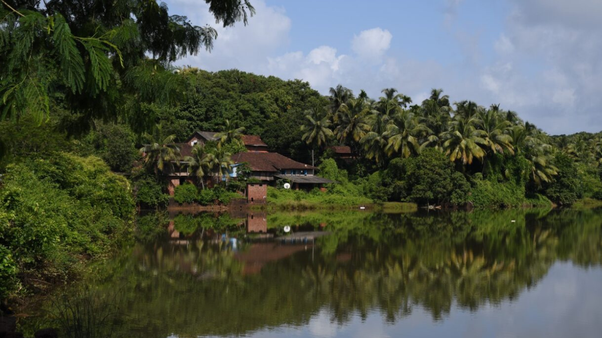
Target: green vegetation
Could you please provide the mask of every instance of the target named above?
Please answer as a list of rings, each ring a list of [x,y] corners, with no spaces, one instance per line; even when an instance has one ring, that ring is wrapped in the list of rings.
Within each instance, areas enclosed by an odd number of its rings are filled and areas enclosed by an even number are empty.
[[[3,277],[0,298],[4,298],[9,291],[41,291],[47,287],[47,282],[64,283],[73,277],[82,269],[84,260],[108,256],[130,237],[135,209],[128,181],[122,177],[111,173],[108,166],[98,157],[84,158],[66,153],[57,153],[47,157],[26,159],[23,163],[9,165],[4,176],[0,193],[0,251],[9,254],[3,255],[0,273]]]
[[[198,203],[205,206],[214,204],[217,202],[223,205],[228,205],[232,199],[241,199],[245,197],[237,193],[218,186],[218,187],[211,189],[206,188],[199,190],[194,184],[186,183],[175,188],[174,200],[180,204],[187,203]]]
[[[144,136],[158,122],[157,113],[178,104],[189,85],[175,72],[172,62],[190,53],[196,53],[203,48],[210,49],[217,33],[211,26],[193,26],[186,17],[170,14],[166,6],[153,0],[120,2],[118,6],[105,6],[96,1],[0,1],[0,12],[0,118],[0,303],[9,295],[41,291],[78,277],[87,260],[105,257],[131,239],[135,201],[141,207],[162,207],[168,202],[158,176],[171,166],[170,158],[176,152],[167,134],[148,144],[152,161],[146,159],[147,168],[141,168],[136,148],[145,144]],[[211,14],[225,28],[254,14],[254,9],[247,0],[219,1],[207,0]],[[121,172],[124,176],[114,174],[110,170]],[[132,182],[124,178],[131,174]]]

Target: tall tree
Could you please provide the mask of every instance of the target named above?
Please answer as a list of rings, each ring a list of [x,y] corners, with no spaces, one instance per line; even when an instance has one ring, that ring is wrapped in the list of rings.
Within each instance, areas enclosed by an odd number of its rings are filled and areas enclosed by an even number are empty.
[[[184,157],[184,161],[187,166],[187,171],[191,174],[195,176],[200,182],[203,189],[205,188],[204,181],[204,177],[211,173],[211,168],[215,162],[214,155],[205,151],[204,145],[198,144],[193,147],[191,153],[193,155]]]
[[[312,109],[306,115],[307,124],[302,127],[305,132],[302,137],[303,141],[312,146],[312,166],[315,166],[314,149],[325,145],[330,137],[334,135],[330,128],[329,114],[319,114],[318,110]]]
[[[108,119],[123,115],[135,123],[148,108],[147,104],[163,102],[165,98],[173,99],[182,88],[178,83],[179,78],[173,75],[170,63],[188,54],[195,54],[202,48],[211,49],[213,41],[217,36],[216,30],[208,26],[195,26],[183,16],[169,15],[167,7],[154,0],[121,1],[109,5],[103,0],[64,1],[54,0],[47,1],[5,0],[0,3],[0,58],[6,66],[0,68],[0,119],[15,119],[26,114],[36,116],[39,121],[44,121],[56,105],[62,105],[72,112],[71,123],[81,128],[95,117]],[[205,0],[217,22],[229,27],[241,19],[246,24],[248,15],[255,13],[248,0]]]

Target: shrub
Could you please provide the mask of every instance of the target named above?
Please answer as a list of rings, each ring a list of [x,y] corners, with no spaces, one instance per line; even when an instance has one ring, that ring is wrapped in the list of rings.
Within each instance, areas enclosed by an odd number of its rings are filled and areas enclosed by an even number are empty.
[[[96,258],[106,255],[129,239],[132,229],[135,206],[127,180],[123,177],[110,172],[109,167],[96,157],[83,158],[71,154],[60,153],[39,159],[25,159],[23,163],[9,165],[3,181],[3,188],[0,192],[0,245],[2,292],[10,291],[19,281],[10,275],[22,277],[33,276],[37,279],[67,280],[78,269],[84,257]],[[21,282],[25,283],[32,278],[24,278]]]
[[[180,204],[187,203],[192,203],[197,200],[198,191],[195,185],[188,183],[175,187],[174,200]]]
[[[168,195],[163,193],[161,184],[153,177],[149,176],[145,176],[134,183],[134,188],[136,192],[136,200],[137,204],[144,208],[156,208],[165,207],[168,203],[169,199]]]
[[[197,201],[202,205],[209,205],[213,204],[216,198],[215,197],[214,191],[211,189],[202,189],[198,194]]]

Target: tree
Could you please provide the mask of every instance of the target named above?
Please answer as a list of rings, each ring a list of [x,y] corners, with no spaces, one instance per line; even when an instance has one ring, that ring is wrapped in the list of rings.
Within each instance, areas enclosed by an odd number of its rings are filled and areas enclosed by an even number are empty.
[[[339,84],[334,88],[331,87],[329,90],[330,96],[329,95],[330,106],[330,110],[333,115],[337,113],[340,107],[351,99],[353,99],[353,94],[351,90]]]
[[[245,128],[243,127],[236,128],[230,121],[231,120],[226,119],[224,129],[223,131],[216,134],[215,137],[218,141],[218,147],[220,147],[228,142],[232,142],[239,145],[242,144],[241,138],[242,138]]]
[[[176,164],[179,164],[180,152],[180,148],[174,143],[175,135],[170,135],[163,138],[159,130],[157,138],[148,144],[146,144],[139,150],[144,159],[144,165],[148,168],[153,170],[156,176],[158,176],[173,171]]]
[[[303,130],[308,130],[302,135],[302,140],[306,142],[306,144],[312,144],[312,166],[316,165],[315,164],[314,155],[314,150],[316,147],[320,147],[326,144],[329,137],[331,137],[334,135],[330,128],[330,122],[327,114],[323,114],[321,117],[316,110],[310,110],[306,115],[307,125],[302,126]]]
[[[482,133],[475,129],[476,120],[472,119],[466,120],[462,118],[452,120],[450,130],[443,134],[444,141],[443,146],[451,161],[459,161],[464,165],[472,163],[474,158],[481,159],[486,155],[481,146],[486,144],[486,142],[482,137]]]
[[[187,165],[187,172],[193,175],[199,180],[201,184],[203,189],[205,188],[204,183],[204,177],[208,175],[211,171],[211,169],[215,161],[214,159],[214,155],[205,151],[204,145],[198,144],[193,147],[191,152],[193,156],[188,156],[184,157],[184,161]]]
[[[114,119],[122,113],[131,122],[139,122],[148,108],[147,104],[162,102],[172,102],[176,92],[183,89],[177,75],[173,74],[170,63],[188,54],[196,54],[202,48],[211,49],[213,41],[217,36],[216,30],[208,26],[193,26],[185,16],[169,15],[167,7],[152,0],[137,0],[122,2],[117,5],[107,5],[101,0],[67,1],[7,1],[0,3],[0,58],[5,66],[0,69],[0,120],[15,119],[28,113],[42,121],[47,118],[55,105],[64,105],[72,114],[72,123],[80,128],[94,118]],[[255,12],[248,0],[206,0],[215,19],[225,26],[230,26],[241,20],[246,24],[248,16]]]
[[[357,146],[356,146],[370,128],[366,120],[366,115],[369,111],[369,106],[361,99],[349,99],[346,103],[342,104],[335,115],[334,120],[336,126],[334,130],[334,134],[339,142],[349,145],[354,152],[357,150]]]
[[[583,195],[582,178],[573,160],[568,156],[558,152],[554,158],[554,164],[558,169],[558,173],[553,182],[549,183],[545,191],[546,196],[556,203],[567,206],[572,204]]]
[[[387,138],[388,140],[385,149],[389,156],[399,153],[402,158],[406,158],[414,154],[418,154],[420,149],[419,138],[420,136],[425,135],[429,132],[428,128],[423,124],[418,123],[413,114],[408,111],[403,111],[395,116],[395,122],[389,125],[386,132]]]
[[[221,180],[224,174],[227,181],[229,171],[230,171],[233,162],[231,158],[231,154],[222,148],[216,148],[213,154],[213,159],[210,163],[210,170],[213,175],[218,179],[216,180]]]

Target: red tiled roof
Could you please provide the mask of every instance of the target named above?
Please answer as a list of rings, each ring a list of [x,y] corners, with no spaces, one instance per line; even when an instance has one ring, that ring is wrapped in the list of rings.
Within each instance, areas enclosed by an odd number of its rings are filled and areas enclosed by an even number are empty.
[[[194,147],[187,143],[176,143],[176,144],[180,149],[180,154],[182,158],[186,156],[192,156],[192,148]]]
[[[330,146],[332,147],[328,147],[328,148],[333,150],[336,154],[351,154],[351,148],[348,146]]]
[[[240,163],[244,162],[248,163],[252,171],[278,172],[284,169],[317,169],[309,165],[295,161],[278,153],[242,152],[232,156],[232,160],[236,163]]]
[[[245,146],[258,146],[267,147],[267,143],[266,145],[262,140],[260,136],[254,135],[242,135],[242,140]]]

